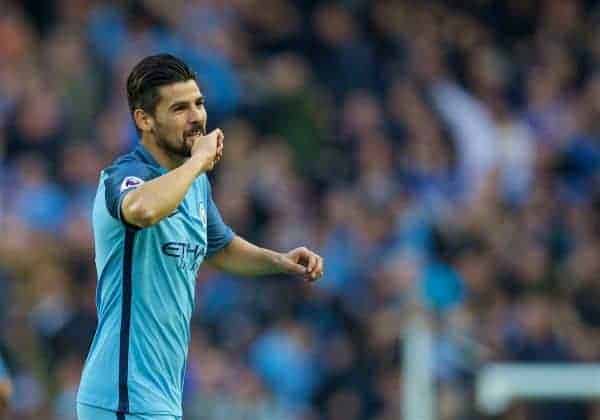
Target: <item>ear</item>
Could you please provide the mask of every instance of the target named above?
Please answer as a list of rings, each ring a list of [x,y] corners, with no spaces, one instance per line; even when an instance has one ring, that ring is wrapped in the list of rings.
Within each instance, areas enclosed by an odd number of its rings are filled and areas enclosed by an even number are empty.
[[[154,126],[154,121],[153,117],[140,108],[136,108],[134,112],[133,117],[136,125],[139,130],[143,132],[151,130]]]

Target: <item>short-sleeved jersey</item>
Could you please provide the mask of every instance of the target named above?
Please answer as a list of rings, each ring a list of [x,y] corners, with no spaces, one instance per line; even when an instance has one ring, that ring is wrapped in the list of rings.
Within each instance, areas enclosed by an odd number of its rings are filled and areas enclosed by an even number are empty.
[[[98,278],[96,294],[98,325],[84,368],[78,394],[78,402],[124,413],[166,414],[176,416],[182,416],[181,400],[190,334],[190,324],[195,298],[195,283],[198,270],[203,260],[225,247],[233,239],[234,233],[223,221],[213,201],[209,181],[205,174],[198,177],[189,189],[180,205],[169,215],[156,224],[143,229],[128,225],[121,217],[121,203],[126,194],[142,184],[167,173],[141,144],[134,151],[121,157],[102,171],[93,209],[93,228],[95,248],[95,260]]]
[[[5,365],[1,355],[0,356],[0,381],[4,381],[8,379],[8,372]]]

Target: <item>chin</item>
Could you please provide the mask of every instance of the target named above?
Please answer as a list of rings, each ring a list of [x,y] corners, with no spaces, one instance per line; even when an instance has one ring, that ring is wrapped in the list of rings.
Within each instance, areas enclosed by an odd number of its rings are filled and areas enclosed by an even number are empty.
[[[188,158],[191,157],[192,152],[192,148],[193,144],[188,144],[188,142],[184,140],[184,141],[182,144],[182,146],[178,152],[178,153],[180,156]]]

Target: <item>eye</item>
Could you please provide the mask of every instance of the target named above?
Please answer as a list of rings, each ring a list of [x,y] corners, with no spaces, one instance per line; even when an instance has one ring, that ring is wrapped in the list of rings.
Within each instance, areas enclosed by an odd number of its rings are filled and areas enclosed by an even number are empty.
[[[205,99],[204,98],[200,98],[196,101],[196,105],[199,107],[204,105],[205,101]]]

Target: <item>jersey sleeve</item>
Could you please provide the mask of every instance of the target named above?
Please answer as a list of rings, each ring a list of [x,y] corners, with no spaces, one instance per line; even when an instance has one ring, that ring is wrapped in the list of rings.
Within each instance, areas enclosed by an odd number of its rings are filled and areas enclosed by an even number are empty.
[[[121,204],[123,199],[127,194],[147,181],[153,178],[153,174],[150,168],[142,162],[126,162],[114,165],[104,170],[105,174],[104,185],[105,183],[105,199],[108,212],[115,218],[120,221],[125,222],[122,218],[121,211]]]
[[[8,371],[1,355],[0,358],[0,381],[8,379]]]
[[[234,233],[229,226],[225,224],[217,207],[213,200],[210,182],[206,180],[208,186],[207,213],[207,258],[215,254],[229,244],[234,237]]]

